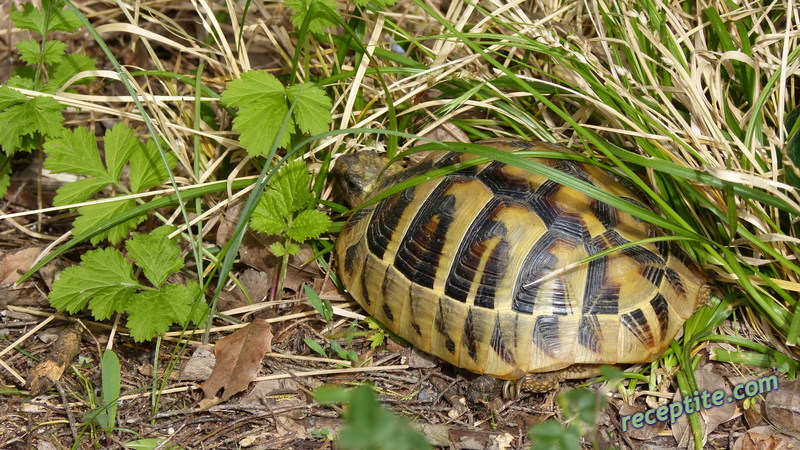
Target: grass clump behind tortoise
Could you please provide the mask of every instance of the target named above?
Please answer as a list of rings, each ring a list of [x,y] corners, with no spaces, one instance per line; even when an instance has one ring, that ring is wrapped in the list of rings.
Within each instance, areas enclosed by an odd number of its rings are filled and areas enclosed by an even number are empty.
[[[392,195],[351,215],[335,243],[338,273],[348,291],[367,312],[417,348],[474,373],[509,380],[521,380],[523,389],[542,392],[552,389],[565,379],[586,377],[598,365],[650,362],[661,354],[685,322],[711,296],[707,277],[687,255],[670,241],[637,244],[581,264],[575,264],[589,256],[620,245],[665,234],[660,229],[614,207],[548,179],[510,165],[493,161],[436,178]],[[344,198],[353,206],[408,178],[473,158],[467,154],[440,152],[403,171],[392,170],[377,178],[387,161],[374,153],[363,152],[338,158],[334,171]],[[567,160],[539,158],[535,160],[643,207],[645,202],[608,172],[589,164]],[[541,150],[570,152],[561,146],[513,139],[490,139],[479,143],[502,151]]]

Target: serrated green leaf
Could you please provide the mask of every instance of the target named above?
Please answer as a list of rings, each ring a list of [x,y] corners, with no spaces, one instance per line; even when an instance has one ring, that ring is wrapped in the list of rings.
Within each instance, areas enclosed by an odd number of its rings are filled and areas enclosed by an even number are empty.
[[[149,340],[158,335],[165,333],[173,323],[184,325],[190,318],[192,306],[199,294],[199,285],[195,282],[191,282],[187,285],[166,285],[157,291],[144,291],[137,294],[127,309],[129,315],[127,326],[131,331],[131,336],[138,342]],[[204,304],[199,304],[195,313],[203,316],[208,307]]]
[[[29,3],[24,3],[22,11],[11,7],[11,18],[15,25],[19,28],[35,31],[41,35],[45,35],[49,31],[58,31],[71,32],[77,30],[81,25],[80,19],[70,10],[57,10],[52,13],[48,21],[43,12]]]
[[[11,164],[10,158],[0,153],[0,197],[5,196],[10,185],[11,168]]]
[[[270,186],[277,190],[285,200],[287,204],[289,212],[294,212],[306,209],[309,205],[313,197],[310,187],[311,178],[309,174],[307,165],[301,160],[293,160],[285,164],[279,171],[270,183]]]
[[[20,60],[31,66],[41,63],[49,64],[58,60],[64,56],[67,46],[66,44],[60,41],[46,41],[43,52],[40,43],[34,40],[26,40],[15,44],[20,54]]]
[[[268,73],[260,71],[245,72],[240,79],[227,83],[226,89],[222,94],[222,101],[229,106],[239,107],[239,112],[233,123],[233,129],[241,133],[240,138],[240,143],[251,156],[257,156],[266,152],[272,145],[277,137],[281,125],[288,112],[285,89],[277,78]],[[278,147],[286,147],[289,143],[289,133],[284,133]],[[290,124],[290,129],[294,126]]]
[[[114,184],[118,184],[123,167],[130,159],[132,154],[137,151],[141,151],[142,145],[138,138],[134,136],[133,131],[127,126],[121,122],[114,125],[112,129],[107,131],[105,135],[105,160],[109,176]]]
[[[250,224],[251,228],[257,231],[268,234],[282,234],[287,228],[287,218],[291,213],[285,200],[281,194],[273,189],[268,187],[261,196],[252,214]]]
[[[307,210],[299,213],[292,223],[290,227],[286,232],[286,235],[297,242],[304,242],[309,239],[318,237],[323,233],[328,230],[332,222],[328,216],[323,212],[312,210]]]
[[[23,89],[35,90],[35,71],[32,67],[26,66],[21,66],[14,70],[11,78],[7,81],[7,86]]]
[[[306,83],[294,85],[287,89],[287,96],[290,104],[296,101],[293,113],[293,119],[298,128],[304,132],[314,135],[328,131],[332,120],[331,113],[332,104],[331,100],[322,89],[311,84]]]
[[[320,344],[313,340],[305,337],[304,341],[311,349],[319,354],[323,357],[327,358],[328,356],[323,348]]]
[[[114,313],[125,309],[138,285],[134,278],[131,264],[120,252],[112,248],[91,250],[83,255],[80,265],[70,267],[62,271],[60,278],[53,283],[49,297],[52,306],[57,309],[66,309],[69,313],[74,313],[84,308],[88,303],[95,318],[101,320],[108,318]]]
[[[81,72],[95,70],[96,66],[94,59],[82,54],[73,53],[66,56],[51,64],[48,71],[48,81],[43,91],[53,93],[62,88],[69,79]],[[86,77],[75,81],[71,84],[86,84],[92,81],[95,77]]]
[[[285,5],[295,12],[291,17],[292,21],[297,28],[301,27],[305,18],[309,11],[310,5],[314,2],[322,3],[334,11],[337,11],[337,6],[334,0],[286,0]],[[318,16],[311,19],[308,29],[312,32],[317,33],[323,32],[325,28],[338,25],[334,22],[332,22],[326,17]]]
[[[27,97],[23,94],[15,90],[5,86],[0,86],[0,110],[3,110],[15,105],[21,104],[27,101]]]
[[[87,231],[93,227],[107,221],[117,215],[136,207],[136,202],[132,199],[120,201],[108,203],[100,203],[84,206],[78,209],[80,216],[73,222],[74,234],[79,235]],[[144,214],[124,222],[92,237],[90,241],[94,245],[99,244],[102,240],[107,238],[111,244],[115,244],[124,238],[142,222],[146,219],[146,215]]]
[[[43,166],[48,170],[55,173],[68,173],[98,177],[106,180],[106,184],[113,183],[100,159],[99,152],[94,134],[85,127],[79,127],[72,130],[67,130],[58,138],[47,141],[44,146],[44,150],[47,156]]]
[[[300,253],[301,249],[300,245],[294,242],[289,242],[289,243],[286,247],[286,252],[291,255],[296,255]]]
[[[63,130],[63,117],[60,112],[64,107],[53,99],[49,97],[35,97],[25,102],[9,107],[0,113],[0,145],[8,155],[24,146],[23,137],[33,137],[36,132],[44,136],[53,137],[58,136]]]
[[[132,192],[139,193],[151,188],[159,185],[164,181],[168,179],[169,175],[163,163],[154,140],[150,139],[130,156],[130,188]],[[177,157],[172,153],[167,153],[166,155],[171,171],[177,163]]]
[[[107,180],[103,178],[92,177],[75,181],[59,187],[52,203],[56,206],[62,206],[86,201],[90,197],[104,188],[109,184]]]
[[[155,287],[160,287],[168,278],[172,274],[176,273],[184,267],[184,261],[181,256],[181,252],[174,240],[168,239],[167,235],[176,229],[171,226],[162,226],[147,234],[137,234],[131,239],[127,241],[125,245],[129,255],[139,267],[143,269],[145,275]]]
[[[277,257],[281,257],[287,253],[286,249],[282,243],[280,242],[275,242],[269,246],[270,250],[273,254],[273,255]]]
[[[269,97],[275,95],[285,96],[285,89],[281,82],[274,76],[264,71],[249,71],[242,74],[241,79],[229,81],[226,85],[226,89],[221,95],[221,99],[226,105],[234,107],[240,107],[256,103],[260,103],[264,97]]]

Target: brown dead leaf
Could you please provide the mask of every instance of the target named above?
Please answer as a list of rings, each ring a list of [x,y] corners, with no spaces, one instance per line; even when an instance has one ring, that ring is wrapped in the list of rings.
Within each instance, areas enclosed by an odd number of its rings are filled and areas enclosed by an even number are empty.
[[[737,403],[725,401],[721,406],[712,406],[706,410],[699,399],[700,405],[699,417],[703,436],[703,444],[705,444],[709,434],[719,425],[737,416]],[[711,365],[707,365],[695,372],[695,376],[698,387],[698,392],[711,394],[716,391],[722,389],[725,394],[724,399],[732,398],[731,387],[723,377],[711,371]],[[680,448],[684,448],[691,443],[692,434],[688,416],[685,412],[680,416],[672,427],[672,432]],[[680,392],[676,392],[672,402],[681,402],[683,398]],[[691,402],[692,409],[696,408],[695,402]],[[702,398],[699,393],[698,398]]]
[[[800,448],[800,440],[794,438],[786,435],[776,433],[775,429],[770,426],[760,426],[749,430],[734,443],[731,450],[785,450]]]
[[[207,399],[214,397],[220,389],[224,389],[220,400],[225,401],[232,396],[246,389],[250,382],[254,380],[261,366],[261,362],[265,354],[271,351],[272,334],[271,325],[263,319],[255,319],[250,323],[229,336],[217,341],[215,350],[216,360],[214,369],[208,380],[201,385]]]
[[[35,259],[42,250],[37,247],[22,249],[4,256],[0,262],[0,285],[9,285],[19,280],[24,273],[31,268]]]
[[[77,323],[63,329],[60,336],[53,346],[46,359],[38,364],[30,373],[27,380],[27,384],[30,390],[31,395],[35,397],[42,394],[51,388],[61,377],[65,369],[77,355],[80,349],[81,338],[83,329]]]
[[[782,432],[796,438],[800,438],[800,381],[796,379],[792,381],[782,381],[780,384],[780,389],[770,391],[766,396],[765,405],[766,416],[772,424]]]
[[[667,421],[659,421],[657,420],[653,425],[645,423],[640,429],[632,426],[627,427],[625,431],[628,437],[639,440],[648,440],[653,438],[658,435],[661,431],[665,429],[669,422]],[[623,403],[619,410],[619,414],[620,418],[633,415],[639,413],[646,413],[649,405],[630,405],[626,403]],[[657,405],[655,409],[662,405]]]

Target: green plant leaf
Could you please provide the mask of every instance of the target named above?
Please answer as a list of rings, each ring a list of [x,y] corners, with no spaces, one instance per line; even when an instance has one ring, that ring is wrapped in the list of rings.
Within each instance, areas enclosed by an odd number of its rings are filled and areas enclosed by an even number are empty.
[[[322,357],[327,358],[328,356],[325,351],[323,347],[320,344],[313,340],[305,337],[304,341],[309,347],[310,348],[322,356]]]
[[[344,416],[346,427],[341,430],[338,437],[338,443],[341,449],[361,449],[370,448],[393,449],[427,449],[431,447],[424,437],[411,427],[407,421],[394,415],[388,410],[378,404],[375,394],[370,386],[360,386],[350,392],[350,406],[346,411]]]
[[[330,301],[321,299],[311,286],[305,284],[304,289],[305,293],[309,302],[316,311],[328,322],[332,319],[333,315],[332,307]]]
[[[11,167],[11,159],[0,152],[0,197],[4,197],[7,192],[10,185]]]
[[[331,0],[286,0],[285,4],[295,13],[290,17],[296,28],[301,27],[312,3],[318,2],[328,7],[334,11],[337,11],[337,6],[335,1]],[[319,33],[323,32],[325,28],[338,25],[330,20],[326,17],[318,16],[311,19],[308,29],[314,33]]]
[[[268,187],[259,199],[251,217],[250,227],[255,230],[264,233],[274,235],[283,233],[287,228],[287,217],[291,212],[283,196],[272,188]]]
[[[138,138],[133,135],[133,131],[127,126],[121,122],[114,125],[112,129],[106,132],[105,137],[105,159],[107,170],[111,183],[115,184],[119,184],[119,180],[123,167],[130,159],[134,152],[139,151],[142,145]]]
[[[125,244],[129,255],[138,266],[142,268],[145,275],[156,288],[160,287],[170,275],[176,273],[182,269],[185,264],[175,240],[168,239],[168,235],[177,228],[170,226],[162,226],[147,234],[137,234]]]
[[[100,424],[108,433],[116,426],[116,416],[121,387],[121,367],[119,359],[113,350],[106,349],[103,354],[101,366],[102,396],[103,402],[106,408],[103,415],[97,417],[105,417],[104,424]]]
[[[205,303],[199,303],[192,315],[192,307],[200,292],[197,282],[190,282],[186,286],[169,284],[156,291],[144,291],[136,294],[126,310],[129,314],[127,325],[135,341],[139,342],[151,339],[166,332],[173,323],[184,325],[190,320],[196,323],[200,322],[209,309]]]
[[[310,189],[311,178],[309,174],[307,165],[301,160],[293,160],[285,164],[271,181],[270,186],[277,190],[286,201],[289,212],[294,212],[306,209],[313,198],[313,195]]]
[[[15,44],[20,54],[20,59],[30,66],[34,66],[41,63],[49,64],[58,61],[58,59],[63,58],[67,48],[66,44],[60,41],[46,41],[43,52],[40,43],[34,40],[26,40]]]
[[[44,92],[53,93],[64,86],[65,83],[76,74],[82,72],[96,69],[96,65],[94,59],[81,54],[74,53],[67,55],[52,63],[48,71],[48,82],[43,90]],[[86,84],[92,81],[95,77],[86,77],[76,81],[72,84]]]
[[[85,201],[90,197],[104,188],[108,185],[108,181],[105,177],[101,178],[97,177],[92,177],[74,181],[58,188],[55,196],[53,202],[55,206],[62,206],[70,204],[79,203]]]
[[[23,94],[15,90],[5,86],[0,86],[0,110],[3,110],[15,105],[21,104],[27,101],[27,97]]]
[[[267,72],[257,71],[243,72],[241,79],[227,83],[226,89],[222,94],[222,100],[227,106],[239,107],[239,112],[233,123],[233,129],[241,133],[240,142],[251,156],[256,156],[264,153],[271,147],[277,136],[280,128],[289,109],[286,100],[285,88],[277,78]],[[278,147],[286,147],[289,143],[290,133],[284,133]]]
[[[286,247],[286,252],[291,255],[296,255],[300,253],[301,249],[300,245],[296,243],[292,242],[290,242]]]
[[[304,132],[314,135],[328,131],[332,119],[331,114],[332,103],[330,98],[326,96],[323,90],[311,84],[296,84],[287,89],[286,93],[290,104],[296,101],[295,107],[293,111],[293,119],[298,128]]]
[[[101,320],[108,318],[114,313],[123,311],[129,303],[134,292],[139,285],[133,277],[133,272],[131,264],[120,252],[112,248],[88,251],[83,257],[79,265],[70,267],[62,271],[60,278],[53,283],[49,297],[52,306],[57,309],[66,309],[69,313],[74,313],[84,308],[88,303],[95,318]]]
[[[116,216],[137,206],[135,200],[129,199],[115,202],[90,204],[77,209],[81,216],[76,218],[73,224],[75,234],[80,235],[95,226],[107,221]],[[92,237],[90,241],[93,245],[99,244],[103,239],[107,238],[110,243],[115,244],[122,239],[127,237],[129,232],[133,230],[142,222],[146,219],[146,215],[143,214],[113,227],[104,232],[99,233]]]
[[[286,231],[286,235],[297,242],[304,242],[309,239],[318,237],[329,229],[332,222],[330,218],[324,213],[320,211],[310,210],[306,210],[299,213],[292,223],[291,227]]]
[[[23,9],[19,10],[13,7],[11,9],[11,19],[18,28],[35,31],[41,35],[45,35],[49,31],[58,31],[71,32],[77,30],[81,25],[80,19],[70,10],[56,9],[62,6],[64,2],[57,2],[53,12],[50,16],[48,20],[42,10],[35,8],[31,3],[23,3]]]
[[[52,137],[58,136],[63,130],[63,117],[60,111],[65,107],[50,97],[35,97],[27,101],[7,108],[0,113],[0,146],[9,155],[20,148],[27,147],[22,139],[26,136],[30,138],[34,137],[35,133],[39,133],[43,136]]]
[[[85,127],[79,127],[72,130],[67,130],[58,138],[47,141],[44,145],[44,151],[48,156],[44,163],[44,167],[48,170],[55,173],[68,173],[91,176],[101,178],[108,184],[112,182],[100,158],[95,135]]]
[[[130,156],[130,187],[132,192],[138,193],[159,185],[170,177],[163,163],[155,142],[151,139]],[[177,157],[172,153],[167,153],[166,155],[171,171],[177,163]]]

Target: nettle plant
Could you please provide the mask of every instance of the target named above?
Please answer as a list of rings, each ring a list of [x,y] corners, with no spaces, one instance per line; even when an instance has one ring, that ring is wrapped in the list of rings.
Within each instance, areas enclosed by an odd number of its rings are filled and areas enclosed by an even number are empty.
[[[16,44],[20,60],[25,64],[15,70],[5,86],[0,86],[0,145],[5,155],[0,154],[0,196],[4,195],[10,183],[10,166],[8,157],[19,151],[29,151],[40,149],[45,140],[57,137],[63,132],[63,106],[50,96],[44,95],[29,98],[15,88],[37,91],[46,94],[54,94],[64,89],[71,79],[71,85],[84,84],[92,81],[91,77],[75,78],[78,73],[95,69],[95,60],[79,53],[67,53],[67,44],[59,40],[50,40],[52,32],[73,32],[81,26],[81,20],[70,10],[63,9],[64,0],[42,0],[40,9],[29,3],[22,4],[22,9],[11,8],[10,16],[17,28],[32,31],[36,38],[22,41]]]

